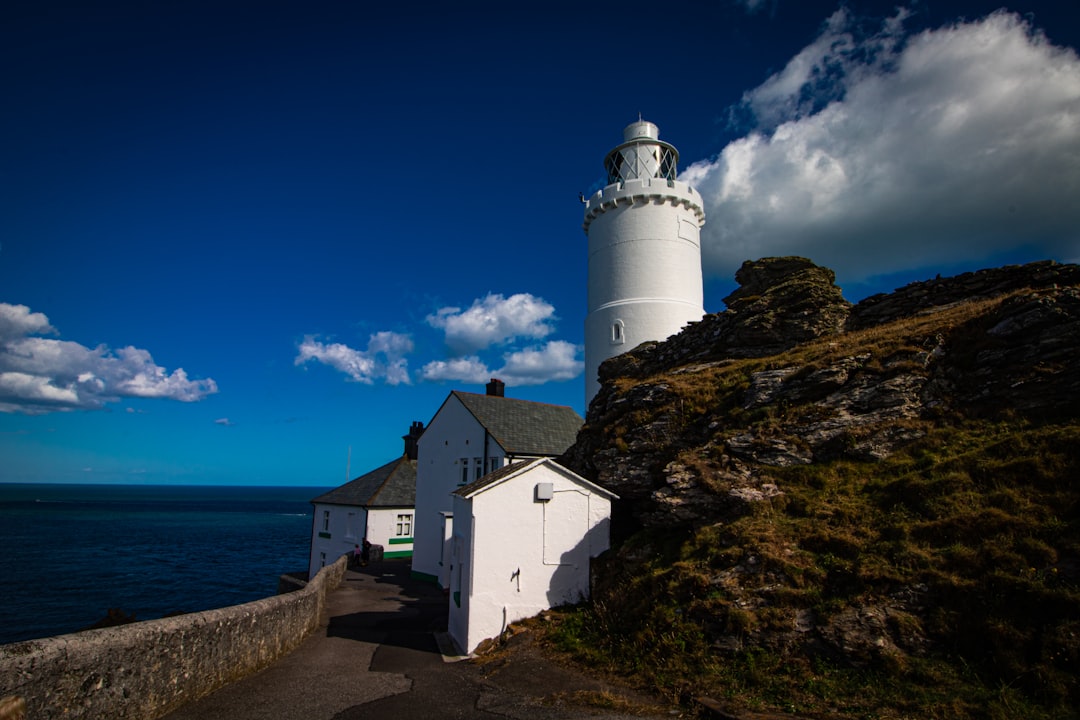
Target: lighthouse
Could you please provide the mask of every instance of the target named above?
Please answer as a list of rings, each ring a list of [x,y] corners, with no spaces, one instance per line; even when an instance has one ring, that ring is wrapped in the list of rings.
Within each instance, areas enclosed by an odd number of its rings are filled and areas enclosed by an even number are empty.
[[[663,341],[703,315],[703,285],[701,265],[700,230],[706,220],[700,194],[686,183],[677,180],[678,153],[675,147],[660,140],[657,125],[640,119],[624,128],[624,142],[607,153],[604,163],[607,174],[606,186],[586,201],[583,227],[588,239],[588,312],[585,323],[586,407],[599,390],[597,371],[602,362],[648,341]]]

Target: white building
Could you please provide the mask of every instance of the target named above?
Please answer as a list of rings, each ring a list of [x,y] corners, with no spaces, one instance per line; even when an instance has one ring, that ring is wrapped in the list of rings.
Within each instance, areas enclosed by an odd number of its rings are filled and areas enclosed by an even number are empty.
[[[572,408],[504,397],[504,383],[494,379],[488,385],[486,395],[452,391],[430,422],[419,441],[416,487],[415,541],[412,559],[412,573],[416,577],[438,582],[444,589],[448,587],[450,564],[450,541],[453,527],[452,492],[494,470],[516,461],[544,457],[557,457],[573,444],[583,421]]]
[[[686,183],[677,180],[678,151],[670,144],[660,141],[657,125],[639,119],[624,129],[624,142],[609,152],[605,160],[608,185],[586,201],[583,228],[588,236],[588,313],[585,323],[586,406],[600,389],[596,374],[601,363],[646,341],[662,341],[704,316],[700,234],[705,218],[700,194]]]
[[[309,562],[309,577],[313,577],[322,567],[333,562],[342,555],[350,553],[367,538],[370,543],[384,547],[383,558],[411,557],[413,550],[413,524],[416,486],[417,442],[425,430],[421,422],[413,422],[408,435],[404,435],[405,451],[402,456],[312,500],[314,514]]]
[[[455,491],[448,631],[462,652],[473,652],[483,639],[498,637],[510,623],[532,616],[548,608],[587,600],[590,593],[590,560],[609,548],[611,502],[616,496],[551,460],[546,458],[509,465]]]

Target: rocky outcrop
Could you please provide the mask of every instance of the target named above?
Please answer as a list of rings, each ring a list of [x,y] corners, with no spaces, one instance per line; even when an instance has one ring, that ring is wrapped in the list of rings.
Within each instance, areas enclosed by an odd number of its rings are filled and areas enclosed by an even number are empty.
[[[715,512],[721,499],[678,465],[664,471],[682,447],[708,443],[709,428],[687,428],[684,398],[667,380],[652,382],[646,378],[668,371],[686,378],[715,367],[726,358],[753,358],[770,356],[806,341],[840,332],[851,307],[835,284],[835,273],[804,258],[787,257],[745,262],[735,276],[741,286],[724,300],[730,308],[722,313],[709,315],[663,343],[649,343],[602,363],[600,370],[601,390],[590,406],[586,428],[563,461],[603,483],[618,488],[623,497],[632,500],[651,497],[670,515],[690,522]],[[767,492],[741,483],[749,477],[737,456],[725,460],[722,472],[736,481],[737,493]],[[628,379],[640,380],[623,393],[617,384]]]
[[[602,387],[590,407],[582,433],[563,458],[566,464],[619,494],[633,505],[636,520],[646,524],[701,523],[736,511],[753,498],[768,498],[775,492],[758,479],[761,469],[835,460],[879,460],[924,435],[928,421],[947,412],[992,413],[1005,410],[1047,414],[1075,411],[1080,405],[1080,363],[1076,363],[1080,333],[1080,267],[1046,262],[991,270],[909,285],[893,295],[875,296],[852,309],[834,284],[834,273],[801,258],[776,258],[744,263],[735,276],[742,286],[727,298],[728,311],[709,316],[665,342],[647,345],[603,363],[600,373]],[[697,455],[693,470],[680,455]]]
[[[761,357],[775,354],[803,342],[840,331],[843,327],[851,307],[836,285],[834,271],[818,266],[803,257],[781,257],[745,262],[735,275],[741,286],[724,300],[729,310],[706,316],[663,343],[647,343],[629,352],[606,361],[599,370],[600,383],[620,377],[642,378],[670,368],[722,357]]]
[[[631,635],[657,617],[686,627],[669,633],[705,643],[707,657],[726,657],[736,664],[760,651],[772,655],[782,667],[807,667],[816,659],[901,677],[914,663],[954,662],[969,676],[973,667],[993,683],[1015,682],[1029,696],[1058,709],[1080,702],[1074,663],[1080,659],[1080,636],[1074,619],[1080,611],[1080,538],[1076,525],[1080,455],[1080,267],[1049,262],[988,270],[910,285],[851,307],[840,295],[831,272],[799,257],[744,263],[725,312],[708,316],[665,342],[640,347],[601,365],[601,384],[576,443],[561,459],[564,464],[621,496],[613,517],[617,554],[600,566],[596,597],[604,612],[605,633]]]
[[[1080,285],[1080,265],[1062,264],[1049,260],[1020,266],[1008,266],[970,272],[955,276],[911,283],[891,293],[878,294],[864,299],[853,308],[847,323],[847,330],[858,330],[914,316],[921,312],[955,303],[997,297],[1019,290],[1052,289],[1059,287]]]

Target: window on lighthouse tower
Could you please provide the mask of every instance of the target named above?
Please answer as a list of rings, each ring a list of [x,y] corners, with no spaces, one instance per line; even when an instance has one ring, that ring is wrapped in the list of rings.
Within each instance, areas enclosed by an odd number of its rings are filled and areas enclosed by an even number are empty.
[[[613,322],[611,333],[611,340],[612,344],[621,344],[625,342],[624,322],[620,319],[618,319]]]

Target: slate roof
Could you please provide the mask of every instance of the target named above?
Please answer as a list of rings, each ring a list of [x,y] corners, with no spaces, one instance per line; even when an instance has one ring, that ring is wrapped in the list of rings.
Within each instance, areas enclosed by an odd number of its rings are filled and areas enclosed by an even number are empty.
[[[374,507],[411,507],[415,506],[416,470],[417,461],[402,456],[345,484],[311,500],[312,503]]]
[[[468,498],[518,473],[526,470],[536,465],[547,465],[556,471],[573,478],[612,500],[618,499],[618,495],[582,477],[550,458],[540,458],[510,464],[497,469],[474,481],[458,488],[452,493],[463,498]]]
[[[463,497],[467,497],[489,486],[496,484],[505,478],[524,468],[533,461],[523,461],[510,464],[497,469],[472,482],[458,488],[451,493]]]
[[[528,455],[559,456],[575,442],[577,434],[584,421],[572,408],[518,399],[455,391],[451,392],[487,430],[493,439],[510,455]]]

